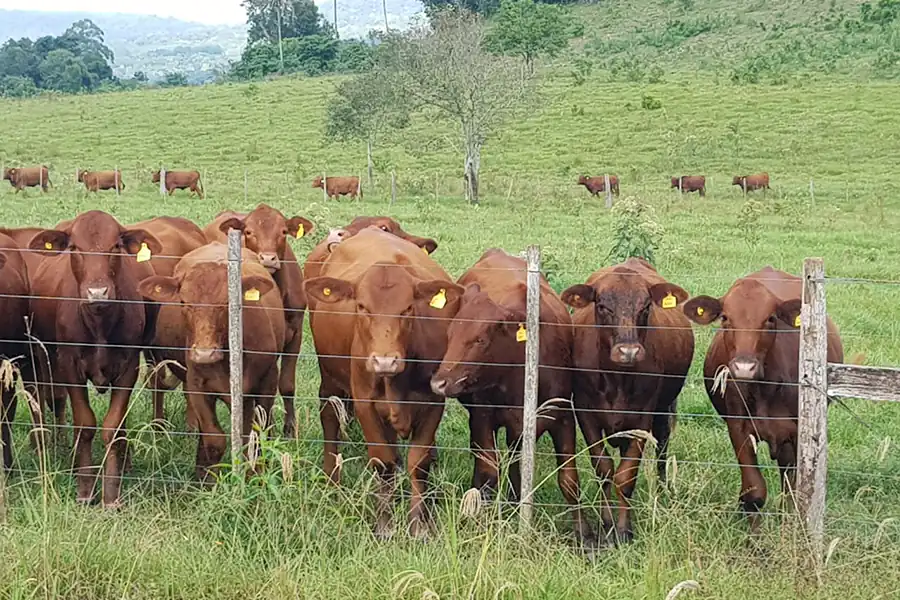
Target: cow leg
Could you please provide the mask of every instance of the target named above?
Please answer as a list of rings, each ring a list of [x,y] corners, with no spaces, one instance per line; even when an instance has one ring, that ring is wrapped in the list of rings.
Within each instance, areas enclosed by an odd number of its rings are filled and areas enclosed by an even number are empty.
[[[603,495],[603,502],[601,506],[601,515],[603,531],[608,534],[614,527],[613,523],[614,517],[612,509],[611,489],[614,467],[613,461],[606,452],[603,427],[597,413],[576,410],[576,414],[581,429],[586,441],[591,458],[592,465],[601,484]]]
[[[56,428],[54,437],[57,448],[63,448],[67,445],[66,424],[66,403],[67,397],[65,388],[61,386],[52,386],[50,390],[50,399],[53,409]]]
[[[701,187],[699,190],[699,196],[701,197],[705,197],[705,187]]]
[[[392,500],[394,493],[397,465],[399,461],[397,449],[397,435],[393,428],[386,425],[376,411],[373,401],[360,401],[354,403],[359,421],[366,441],[370,465],[374,468],[376,480],[375,503],[375,536],[380,539],[388,539],[393,536]]]
[[[195,466],[195,475],[198,481],[210,484],[214,471],[213,467],[220,462],[225,453],[227,442],[226,437],[218,421],[215,411],[216,396],[186,390],[185,394],[189,405],[193,407],[193,411],[197,418],[198,432],[198,442]]]
[[[742,503],[742,507],[749,520],[751,533],[758,533],[761,523],[760,511],[765,503],[767,495],[766,483],[759,470],[756,453],[752,444],[741,423],[736,420],[726,421],[730,439],[740,468],[741,476],[741,486],[740,499]]]
[[[494,410],[489,408],[471,408],[469,412],[470,434],[470,448],[474,455],[474,467],[472,487],[480,491],[484,499],[489,501],[497,487],[499,476],[499,458],[496,448],[494,435],[496,430],[493,417]]]
[[[320,420],[323,432],[323,470],[333,484],[339,485],[341,478],[341,468],[338,462],[338,445],[341,440],[341,426],[339,412],[339,407],[334,405],[334,401],[328,399],[334,397],[341,398],[345,395],[343,391],[329,385],[324,377],[319,389],[320,405]],[[338,399],[344,409],[347,409],[347,402]]]
[[[409,522],[409,532],[412,537],[419,538],[427,537],[432,521],[424,500],[427,492],[428,478],[431,466],[437,458],[437,450],[435,446],[436,432],[444,411],[444,405],[428,407],[425,412],[424,418],[416,427],[411,438],[408,456],[408,469],[412,491],[410,503]]]
[[[793,439],[783,441],[779,444],[776,457],[779,467],[782,490],[782,494],[788,506],[794,509],[796,508],[794,500],[796,489],[796,445]]]
[[[670,403],[664,402],[659,403],[657,409],[657,414],[652,415],[652,434],[657,441],[657,466],[658,478],[661,485],[665,486],[667,478],[667,462],[669,441],[673,427],[674,419],[675,406],[674,401]]]
[[[87,504],[91,502],[93,494],[94,477],[92,459],[92,444],[96,429],[96,417],[89,403],[87,385],[70,385],[67,389],[72,407],[75,443],[77,493],[76,498],[77,502]]]
[[[109,409],[104,419],[102,435],[106,452],[102,489],[102,502],[105,507],[116,508],[120,503],[120,496],[122,468],[127,451],[127,440],[124,424],[132,389],[137,377],[137,365],[127,371],[129,375],[117,381],[111,392]]]
[[[13,465],[12,426],[15,417],[17,405],[17,397],[13,388],[7,389],[4,387],[0,393],[0,445],[2,445],[2,457],[3,463],[2,467],[7,470],[11,469]]]
[[[620,462],[614,476],[614,482],[618,498],[618,505],[619,509],[616,530],[618,542],[630,542],[633,538],[633,533],[630,509],[630,502],[635,488],[644,447],[646,441],[641,438],[636,438],[629,441],[626,449],[622,454]]]
[[[539,439],[545,430],[549,430],[554,446],[558,466],[557,473],[558,485],[566,501],[571,507],[571,516],[575,533],[579,541],[586,547],[596,546],[596,539],[581,507],[580,500],[580,482],[575,458],[576,448],[576,439],[575,424],[571,414],[562,409],[556,409],[551,416],[557,420],[538,419],[537,439]]]
[[[302,342],[302,322],[299,329],[290,330],[286,331],[290,338],[285,345],[281,358],[281,368],[278,389],[284,403],[285,415],[283,437],[290,439],[296,439],[299,435],[296,421],[295,402],[296,373],[299,354]]]

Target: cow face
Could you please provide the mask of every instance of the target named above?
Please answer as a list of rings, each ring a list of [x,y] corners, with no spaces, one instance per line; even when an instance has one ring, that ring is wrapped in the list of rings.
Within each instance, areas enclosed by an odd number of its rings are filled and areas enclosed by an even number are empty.
[[[227,267],[220,264],[202,263],[193,267],[181,278],[176,277],[154,276],[143,280],[140,285],[141,294],[148,299],[163,303],[181,304],[188,351],[188,360],[194,364],[203,365],[214,364],[223,360],[228,346],[228,322]],[[241,281],[244,294],[253,288],[263,295],[274,288],[274,283],[270,278],[257,276],[243,276]]]
[[[151,182],[154,183],[159,183],[160,181],[160,172],[159,170],[152,172],[151,178]]]
[[[732,184],[736,186],[743,186],[743,182],[746,177],[747,176],[735,176],[734,175]]]
[[[677,177],[672,177],[671,180],[671,187],[674,188],[678,188],[679,186],[679,178]]]
[[[161,253],[161,243],[150,233],[142,229],[125,229],[110,215],[101,211],[90,211],[79,215],[63,230],[44,230],[37,233],[30,242],[29,248],[51,254],[67,253],[70,260],[71,271],[78,283],[80,297],[89,303],[103,303],[117,299],[116,284],[123,260],[132,260],[129,255],[136,255],[145,243],[151,254]]]
[[[345,237],[349,237],[368,227],[374,227],[408,241],[424,249],[428,254],[432,254],[438,247],[437,242],[433,239],[416,236],[405,231],[396,220],[385,216],[378,216],[374,217],[356,217],[347,227],[340,231],[346,232]]]
[[[586,185],[590,182],[589,181],[588,177],[584,175],[580,175],[578,180],[578,184],[581,185]]]
[[[610,360],[617,365],[632,367],[644,360],[646,356],[645,342],[650,326],[649,322],[652,305],[665,309],[671,309],[687,300],[688,293],[678,286],[667,282],[650,285],[636,272],[626,268],[618,268],[592,285],[574,285],[562,293],[563,302],[577,309],[594,306],[594,322],[600,329],[600,337],[609,340]]]
[[[312,184],[312,188],[321,188],[323,184],[323,180],[322,176],[316,176],[313,180]]]
[[[84,181],[84,177],[87,172],[86,170],[79,170],[77,174],[77,181],[81,183],[85,182]]]
[[[462,287],[444,280],[418,281],[403,268],[393,263],[379,263],[372,266],[355,285],[347,281],[330,277],[318,277],[305,282],[306,293],[320,302],[331,304],[346,301],[355,303],[355,325],[354,356],[364,357],[366,370],[375,375],[389,378],[405,371],[411,334],[416,325],[416,317],[453,318],[458,307],[459,297],[465,292]]]
[[[525,313],[510,310],[495,303],[474,283],[467,287],[458,313],[448,328],[448,341],[446,353],[440,366],[431,381],[432,390],[438,395],[453,397],[483,390],[486,382],[497,381],[492,372],[509,367],[493,366],[520,362],[524,363],[524,343],[521,337],[517,338],[517,333],[525,322]]]
[[[699,296],[692,299],[683,306],[684,313],[696,323],[705,325],[720,320],[728,361],[727,365],[734,378],[745,380],[760,380],[765,376],[764,369],[766,357],[774,342],[781,322],[792,328],[799,327],[801,300],[779,301],[764,285],[751,279],[742,279],[737,282],[722,299],[717,299],[707,296]]]
[[[16,177],[16,168],[4,168],[3,175],[3,179],[10,181],[11,185],[15,185]]]
[[[233,228],[242,231],[245,247],[256,254],[260,262],[271,274],[281,269],[285,254],[288,236],[296,237],[301,230],[303,235],[307,235],[314,230],[314,225],[307,219],[297,216],[288,219],[279,211],[265,204],[261,204],[243,219],[233,217],[223,222],[219,227],[227,236],[228,230]]]

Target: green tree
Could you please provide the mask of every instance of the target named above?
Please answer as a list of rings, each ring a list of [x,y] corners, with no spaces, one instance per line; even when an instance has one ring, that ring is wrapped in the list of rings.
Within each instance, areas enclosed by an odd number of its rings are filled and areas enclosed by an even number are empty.
[[[20,98],[33,96],[38,93],[38,89],[31,78],[20,76],[8,76],[0,77],[0,97]]]
[[[34,84],[40,79],[39,69],[40,57],[36,52],[33,41],[25,37],[19,40],[9,40],[0,47],[0,77],[9,76],[30,78]]]
[[[443,10],[450,9],[460,9],[485,15],[489,15],[496,11],[499,6],[499,0],[423,0],[423,3],[429,16],[440,14]]]
[[[68,93],[77,93],[86,89],[90,81],[90,75],[82,59],[66,49],[58,49],[50,51],[39,67],[43,88]]]
[[[500,8],[487,41],[489,47],[492,51],[503,54],[522,57],[529,73],[533,73],[535,59],[541,55],[554,56],[567,47],[569,39],[582,33],[582,28],[576,24],[567,10],[559,6],[537,3],[533,0],[502,0]]]
[[[164,87],[179,87],[188,85],[188,81],[186,75],[180,72],[166,72],[160,85]]]

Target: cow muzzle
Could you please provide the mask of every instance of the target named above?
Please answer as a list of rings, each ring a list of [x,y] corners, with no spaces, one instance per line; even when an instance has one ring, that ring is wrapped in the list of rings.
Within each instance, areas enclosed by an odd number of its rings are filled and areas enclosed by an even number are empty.
[[[281,265],[279,258],[276,253],[259,253],[258,258],[262,266],[268,270],[271,273],[280,269]]]
[[[390,353],[386,355],[380,355],[370,354],[366,363],[366,367],[368,371],[374,374],[382,376],[391,376],[399,374],[404,370],[405,364],[399,353]]]
[[[465,376],[456,378],[435,376],[431,381],[431,390],[437,395],[447,397],[454,397],[462,392],[463,385],[469,377]]]
[[[331,229],[325,241],[326,241],[327,247],[330,252],[334,244],[338,244],[346,237],[348,232],[344,229]]]
[[[625,366],[632,366],[641,361],[645,358],[646,352],[642,344],[636,343],[622,343],[615,344],[611,350],[610,357],[611,361],[617,364]]]
[[[739,357],[731,360],[728,366],[731,374],[733,378],[741,380],[754,380],[759,379],[762,375],[762,369],[759,360],[753,357]]]
[[[109,286],[99,286],[97,287],[86,287],[85,299],[90,303],[99,302],[105,302],[109,300]]]
[[[203,364],[205,365],[217,363],[223,359],[224,355],[223,350],[216,348],[202,348],[194,346],[190,351],[190,361],[196,364]]]

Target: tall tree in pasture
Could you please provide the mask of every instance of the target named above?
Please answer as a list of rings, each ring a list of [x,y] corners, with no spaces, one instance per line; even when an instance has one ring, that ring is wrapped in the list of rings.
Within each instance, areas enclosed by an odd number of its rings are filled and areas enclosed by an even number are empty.
[[[490,53],[485,49],[486,31],[484,20],[480,15],[460,8],[433,12],[430,17],[431,27],[419,25],[402,36],[392,35],[379,53],[379,66],[395,93],[413,103],[414,107],[434,111],[458,125],[465,156],[463,169],[467,199],[474,204],[479,202],[478,181],[482,148],[487,140],[505,120],[522,107],[532,89],[530,76],[511,59]]]
[[[577,24],[565,8],[555,5],[538,3],[533,0],[502,0],[493,26],[487,40],[488,46],[494,52],[514,56],[521,56],[529,73],[534,73],[534,61],[539,55],[555,56],[567,46],[569,40],[583,32],[583,28]]]
[[[382,6],[384,18],[385,28],[385,34],[389,34],[388,15],[386,8],[386,0],[382,0]]]
[[[406,127],[409,122],[409,111],[403,97],[397,93],[388,80],[378,70],[370,70],[359,75],[351,80],[345,80],[337,85],[336,94],[328,104],[325,134],[328,139],[344,141],[357,140],[365,142],[367,147],[367,172],[369,186],[373,178],[373,147],[379,135],[387,131]]]

